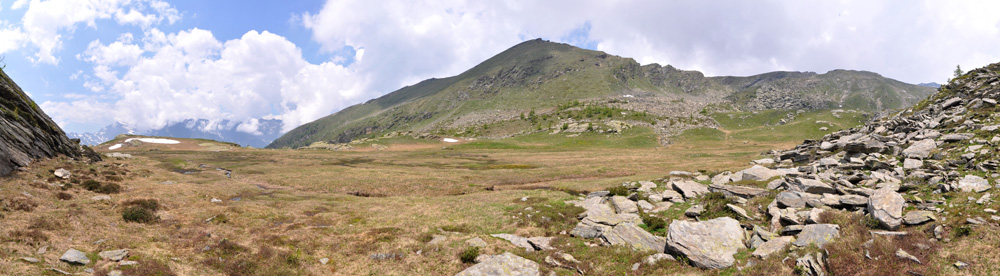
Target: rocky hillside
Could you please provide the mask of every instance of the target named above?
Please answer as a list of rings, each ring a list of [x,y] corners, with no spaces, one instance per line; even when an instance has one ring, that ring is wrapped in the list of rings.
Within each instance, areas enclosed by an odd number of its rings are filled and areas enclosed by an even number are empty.
[[[79,146],[77,142],[70,140],[60,128],[22,91],[20,87],[9,78],[4,72],[0,69],[0,176],[9,175],[15,168],[26,166],[36,159],[54,157],[58,155],[65,155],[75,158],[87,157],[100,160],[100,157],[88,149]]]
[[[803,275],[996,275],[998,205],[990,193],[1000,176],[997,152],[1000,147],[1000,120],[996,115],[1000,108],[1000,63],[971,71],[942,87],[938,93],[907,110],[864,126],[832,133],[819,140],[807,141],[791,150],[772,152],[773,156],[754,161],[755,166],[741,171],[713,174],[674,172],[657,182],[644,181],[589,194],[571,202],[586,209],[570,235],[608,245],[619,245],[653,253],[644,262],[633,265],[634,270],[666,260],[682,261],[704,269],[742,269],[764,263],[772,275],[796,273]]]
[[[876,112],[908,107],[932,93],[934,88],[906,84],[869,72],[837,70],[822,74],[806,72],[776,72],[746,77],[705,77],[701,72],[680,70],[669,65],[641,65],[632,59],[540,40],[532,40],[517,45],[456,76],[442,79],[430,79],[349,108],[294,129],[273,142],[269,147],[302,147],[317,141],[343,143],[359,138],[370,137],[396,131],[486,137],[505,137],[575,123],[604,123],[605,117],[565,120],[569,114],[555,114],[568,108],[619,109],[609,113],[642,114],[642,118],[631,118],[632,123],[680,128],[710,124],[711,119],[698,114],[707,106],[722,107],[732,110],[753,111],[765,109],[803,109],[840,108]],[[531,113],[553,116],[525,124],[516,122]],[[485,127],[492,129],[486,132],[474,130]]]

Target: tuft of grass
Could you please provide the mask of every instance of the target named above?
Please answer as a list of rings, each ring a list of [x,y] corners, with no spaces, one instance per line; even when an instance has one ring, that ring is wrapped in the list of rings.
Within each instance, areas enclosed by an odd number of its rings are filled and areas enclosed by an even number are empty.
[[[34,210],[38,205],[35,201],[29,198],[18,196],[20,197],[15,197],[3,202],[4,209],[8,209],[20,211],[30,212]]]
[[[480,252],[478,247],[471,246],[473,247],[468,247],[462,251],[460,252],[459,257],[462,263],[474,263],[476,258],[479,256]]]
[[[58,193],[57,193],[56,197],[61,200],[69,200],[73,198],[73,195],[69,193],[65,192],[60,192]]]
[[[2,240],[22,243],[33,246],[36,246],[48,241],[50,237],[43,232],[37,229],[30,230],[16,230],[9,232],[7,236]]]

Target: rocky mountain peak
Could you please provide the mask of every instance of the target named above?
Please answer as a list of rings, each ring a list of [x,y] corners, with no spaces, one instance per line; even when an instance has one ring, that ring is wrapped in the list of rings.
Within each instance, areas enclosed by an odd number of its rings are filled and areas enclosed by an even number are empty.
[[[100,160],[99,156],[88,148],[82,147],[76,142],[68,138],[59,126],[52,121],[21,89],[17,84],[12,81],[6,73],[0,70],[0,176],[8,175],[17,168],[29,165],[33,160],[41,158],[49,158],[61,155],[65,155],[75,158],[88,158]]]

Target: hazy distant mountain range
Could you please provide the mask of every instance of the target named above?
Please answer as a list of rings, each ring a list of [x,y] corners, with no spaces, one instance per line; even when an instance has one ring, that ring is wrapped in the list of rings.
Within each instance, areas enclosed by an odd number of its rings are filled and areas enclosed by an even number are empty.
[[[225,142],[235,143],[244,146],[249,146],[261,148],[266,146],[281,135],[282,121],[275,119],[261,119],[255,128],[242,122],[235,122],[224,120],[214,124],[210,121],[205,119],[189,119],[180,122],[171,124],[159,129],[141,131],[120,123],[114,123],[95,132],[79,133],[67,133],[68,137],[81,139],[81,143],[88,145],[96,145],[110,140],[121,134],[129,134],[155,136],[163,136],[181,138],[189,138],[208,139]],[[258,133],[251,133],[247,131],[254,131]]]
[[[939,84],[935,82],[931,82],[927,83],[921,83],[917,85],[922,86],[936,88],[940,88],[941,84]]]

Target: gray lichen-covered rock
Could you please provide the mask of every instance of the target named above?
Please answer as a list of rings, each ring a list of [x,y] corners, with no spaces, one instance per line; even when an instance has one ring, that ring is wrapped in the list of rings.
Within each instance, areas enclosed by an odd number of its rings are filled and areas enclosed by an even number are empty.
[[[74,265],[88,265],[91,261],[84,252],[71,248],[64,253],[60,258],[60,262],[61,261]]]
[[[682,180],[678,181],[671,181],[672,188],[676,191],[680,193],[686,198],[693,198],[699,196],[703,194],[709,193],[707,186],[693,181],[687,180]]]
[[[903,218],[903,223],[907,225],[917,225],[932,221],[938,220],[937,219],[933,211],[911,211],[906,213],[906,214]]]
[[[664,248],[664,238],[653,235],[639,227],[630,223],[624,223],[616,226],[610,231],[605,232],[602,237],[608,244],[615,245],[625,245],[635,250],[661,252]]]
[[[839,225],[833,224],[810,224],[803,227],[801,232],[797,236],[796,240],[792,243],[798,246],[803,247],[811,244],[815,244],[820,247],[833,240],[839,237]]]
[[[129,253],[129,249],[118,249],[120,250],[115,250],[103,251],[98,254],[100,257],[113,261],[120,261],[126,257],[127,257]]]
[[[959,181],[958,184],[958,189],[964,192],[983,192],[991,189],[988,180],[978,176],[974,175],[967,175]]]
[[[524,258],[508,252],[502,254],[493,256],[480,263],[466,269],[455,275],[458,276],[533,276],[540,275],[538,263]]]
[[[515,246],[523,248],[528,251],[534,251],[534,247],[529,243],[528,238],[523,237],[511,234],[492,234],[491,236],[509,241]]]
[[[7,74],[0,69],[0,176],[6,176],[18,167],[28,166],[32,161],[41,158],[49,158],[61,155],[65,155],[75,158],[87,157],[93,160],[101,160],[100,156],[88,148],[83,148],[68,138],[59,126],[53,121],[23,92],[19,86],[12,81]]]
[[[905,201],[902,196],[895,192],[895,190],[887,187],[876,190],[869,198],[869,202],[867,208],[869,214],[879,222],[881,226],[891,230],[895,230],[901,225],[903,216],[902,211]]]
[[[932,139],[927,139],[919,141],[910,144],[910,146],[903,150],[902,154],[906,157],[913,158],[918,158],[923,159],[929,157],[932,150],[936,148],[936,142]]]
[[[744,241],[745,234],[738,221],[728,217],[723,217],[700,222],[679,221],[675,219],[668,228],[665,251],[688,258],[695,266],[712,269],[720,269],[732,266],[735,261],[733,255],[739,250],[745,248]]]
[[[826,183],[819,180],[804,178],[796,178],[792,183],[793,190],[798,190],[803,192],[815,194],[832,193],[838,192],[831,185]]]
[[[757,246],[752,255],[759,258],[765,258],[770,255],[783,250],[788,247],[788,245],[795,241],[795,238],[790,236],[783,237],[774,238]]]
[[[758,165],[752,166],[752,167],[739,172],[737,174],[742,174],[742,180],[761,181],[765,181],[770,179],[774,177],[786,175],[783,171],[774,170]]]
[[[611,199],[611,204],[614,208],[616,213],[638,213],[638,208],[636,202],[632,201],[627,198],[623,196],[613,196]]]

